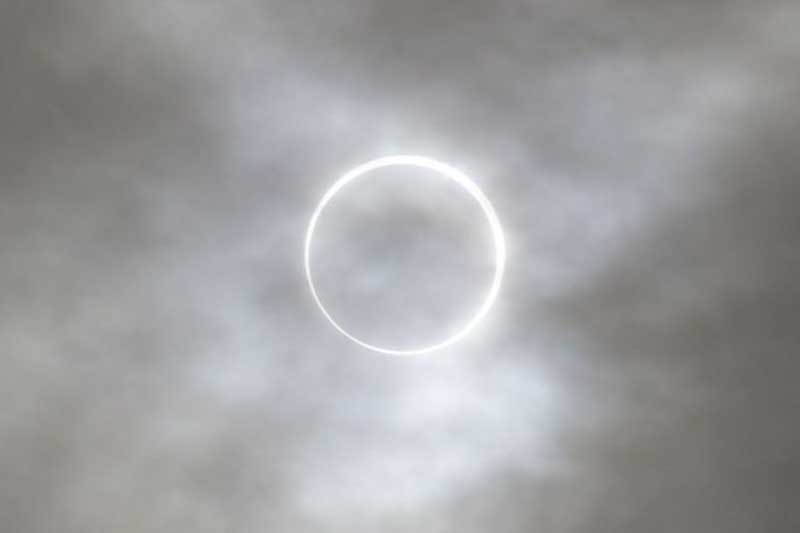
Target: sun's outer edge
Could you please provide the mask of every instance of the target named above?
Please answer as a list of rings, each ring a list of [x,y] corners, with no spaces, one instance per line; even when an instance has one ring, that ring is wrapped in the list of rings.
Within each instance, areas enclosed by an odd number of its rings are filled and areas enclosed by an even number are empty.
[[[370,350],[387,355],[405,356],[426,354],[452,345],[464,338],[487,314],[497,299],[502,283],[505,269],[506,257],[505,239],[501,224],[489,200],[475,183],[462,172],[451,166],[428,157],[412,155],[400,155],[379,158],[360,165],[344,174],[329,188],[315,209],[308,227],[305,238],[304,257],[306,277],[312,295],[317,306],[329,322],[342,334],[355,343]],[[435,344],[413,349],[390,349],[368,343],[352,335],[336,322],[322,303],[314,285],[311,269],[311,249],[315,230],[320,217],[326,206],[345,185],[372,171],[390,166],[410,166],[432,170],[454,181],[467,191],[480,205],[489,223],[493,237],[495,252],[495,274],[488,292],[477,312],[457,333]]]

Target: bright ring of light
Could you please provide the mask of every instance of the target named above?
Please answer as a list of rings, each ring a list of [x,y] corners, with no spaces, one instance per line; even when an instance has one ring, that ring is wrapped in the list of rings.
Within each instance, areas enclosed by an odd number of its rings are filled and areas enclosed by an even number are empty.
[[[306,276],[313,297],[317,305],[329,322],[341,333],[352,341],[368,349],[385,354],[394,355],[419,355],[446,347],[462,339],[484,318],[496,300],[502,281],[506,259],[505,241],[501,225],[490,202],[474,182],[461,172],[450,166],[429,158],[418,156],[392,156],[377,159],[356,167],[345,174],[326,192],[313,214],[306,234],[304,255]],[[384,348],[364,342],[348,332],[336,322],[323,305],[315,288],[311,271],[311,251],[315,228],[324,209],[336,194],[349,183],[375,170],[393,166],[408,166],[431,170],[454,181],[467,191],[480,205],[489,223],[494,242],[495,262],[495,274],[487,294],[480,307],[470,320],[457,333],[442,341],[432,345],[406,350]]]

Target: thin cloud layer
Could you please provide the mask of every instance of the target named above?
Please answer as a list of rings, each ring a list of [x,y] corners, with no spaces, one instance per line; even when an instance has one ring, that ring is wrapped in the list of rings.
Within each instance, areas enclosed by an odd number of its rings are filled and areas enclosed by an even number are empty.
[[[181,1],[151,5],[74,0],[63,2],[9,2],[0,18],[0,243],[0,391],[0,529],[17,532],[157,531],[426,532],[793,532],[800,525],[793,472],[798,469],[797,393],[798,209],[797,101],[800,94],[800,10],[791,2],[484,2],[351,0],[337,3],[239,0],[218,5]],[[504,224],[509,248],[507,279],[496,308],[466,340],[428,358],[386,358],[360,349],[330,328],[310,298],[303,271],[302,242],[313,207],[334,179],[356,164],[391,153],[424,153],[452,163],[472,176],[491,200]],[[439,314],[473,293],[483,248],[424,222],[436,206],[383,216],[387,229],[369,243],[384,260],[417,243],[417,254],[382,263],[376,278],[402,280],[399,268],[430,274],[431,243],[413,237],[438,236],[465,268],[435,284]],[[348,308],[343,296],[339,307],[365,331],[383,332],[382,317],[364,304]],[[347,272],[352,255],[321,257],[320,271]],[[435,222],[464,219],[454,203]],[[436,332],[434,316],[411,327]]]

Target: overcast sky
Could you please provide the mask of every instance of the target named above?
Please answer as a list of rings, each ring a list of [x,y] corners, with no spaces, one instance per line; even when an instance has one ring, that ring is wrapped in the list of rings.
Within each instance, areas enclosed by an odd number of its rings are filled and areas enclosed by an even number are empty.
[[[11,533],[210,533],[253,532],[296,533],[793,533],[800,530],[800,326],[800,5],[795,1],[649,0],[263,0],[197,1],[3,0],[0,17],[0,531]],[[506,230],[508,262],[504,286],[490,315],[462,342],[429,356],[397,359],[367,351],[338,334],[314,305],[303,272],[303,237],[315,205],[340,174],[370,158],[416,152],[448,162],[470,175],[491,200]],[[491,276],[490,239],[476,206],[454,185],[419,171],[390,173],[348,191],[326,214],[314,255],[322,292],[340,320],[372,342],[400,345],[436,341],[477,305]]]

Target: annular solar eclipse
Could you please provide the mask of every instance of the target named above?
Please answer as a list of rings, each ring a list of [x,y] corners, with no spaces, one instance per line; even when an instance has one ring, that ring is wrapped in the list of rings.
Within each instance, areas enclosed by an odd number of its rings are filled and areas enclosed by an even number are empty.
[[[487,314],[497,299],[503,279],[506,260],[506,252],[504,234],[499,220],[490,202],[477,185],[466,175],[452,166],[427,157],[412,155],[402,155],[379,158],[360,165],[345,173],[326,192],[314,211],[306,233],[304,253],[305,272],[311,293],[319,309],[329,322],[343,335],[360,346],[379,353],[391,355],[419,355],[435,351],[453,344],[463,339]],[[469,320],[448,337],[432,344],[406,349],[400,349],[368,343],[345,330],[327,310],[315,288],[312,263],[314,234],[323,212],[332,199],[347,186],[361,179],[367,179],[374,171],[388,167],[410,167],[432,171],[455,182],[479,204],[491,229],[495,270],[493,278],[484,298]]]

